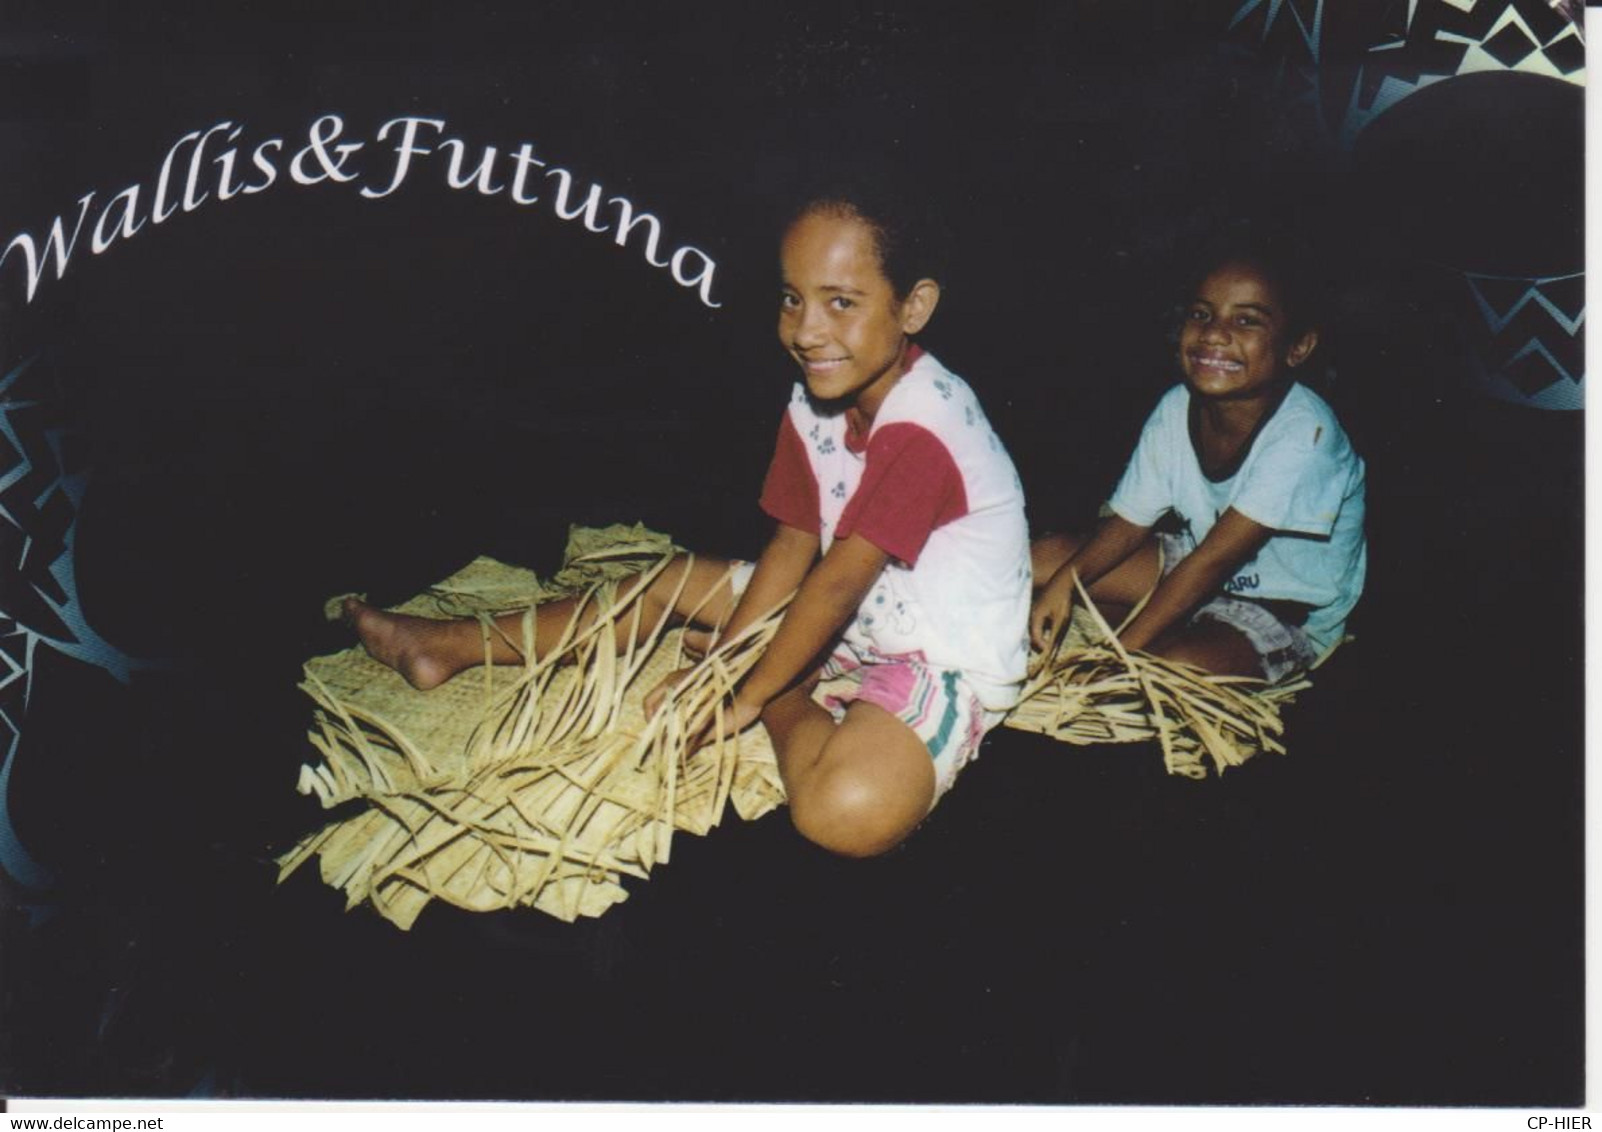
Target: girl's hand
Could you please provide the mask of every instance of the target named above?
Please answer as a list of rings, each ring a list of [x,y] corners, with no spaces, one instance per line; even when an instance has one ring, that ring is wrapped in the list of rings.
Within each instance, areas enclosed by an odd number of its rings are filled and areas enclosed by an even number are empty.
[[[713,630],[701,629],[689,626],[684,629],[681,639],[681,646],[686,654],[699,658],[704,658],[717,644],[717,635]]]
[[[654,718],[670,692],[677,688],[693,669],[693,665],[673,672],[662,678],[646,695],[643,703],[644,715],[647,720]]]
[[[1065,632],[1071,620],[1075,592],[1073,573],[1064,568],[1054,576],[1035,598],[1032,606],[1030,620],[1030,637],[1034,646],[1044,652],[1052,651]]]
[[[731,739],[759,720],[764,705],[748,703],[737,694],[724,708],[722,733]],[[664,677],[646,694],[643,706],[646,719],[652,719],[661,708],[670,693],[680,685],[693,669],[693,666],[680,669]],[[690,754],[714,739],[718,716],[713,712],[687,744],[685,753]]]
[[[759,720],[764,705],[747,703],[737,694],[723,711],[721,734],[731,740]],[[691,754],[717,737],[717,717],[714,713],[687,745],[686,754]]]

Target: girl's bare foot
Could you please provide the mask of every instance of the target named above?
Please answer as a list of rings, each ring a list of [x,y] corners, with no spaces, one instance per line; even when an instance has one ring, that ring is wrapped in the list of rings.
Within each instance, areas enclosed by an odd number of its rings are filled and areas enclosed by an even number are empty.
[[[426,691],[438,686],[459,672],[483,662],[482,635],[477,621],[446,621],[381,611],[354,597],[344,600],[344,619],[353,627],[369,655],[396,671],[418,690]]]

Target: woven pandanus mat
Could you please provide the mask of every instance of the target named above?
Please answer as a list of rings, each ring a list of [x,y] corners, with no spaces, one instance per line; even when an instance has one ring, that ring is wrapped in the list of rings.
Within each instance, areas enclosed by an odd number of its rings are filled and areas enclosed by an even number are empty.
[[[308,836],[280,859],[280,881],[315,856],[323,881],[346,892],[348,908],[364,902],[404,929],[436,898],[477,912],[530,905],[567,921],[600,914],[627,897],[623,877],[643,878],[669,858],[675,832],[706,834],[730,806],[751,821],[784,802],[771,743],[760,725],[684,756],[686,745],[755,661],[779,624],[780,609],[700,661],[654,719],[645,719],[642,697],[664,677],[689,663],[678,630],[661,631],[619,654],[612,645],[612,627],[639,614],[633,601],[616,597],[619,579],[664,567],[675,550],[669,538],[641,527],[573,528],[562,571],[544,582],[530,571],[482,558],[395,609],[420,616],[484,618],[523,611],[522,667],[485,665],[421,693],[358,646],[307,662],[302,686],[315,703],[310,739],[322,760],[301,768],[299,791],[356,811]],[[1082,595],[1066,637],[1049,659],[1037,656],[1022,701],[1005,724],[1073,744],[1158,742],[1169,772],[1199,779],[1241,764],[1260,751],[1284,752],[1280,707],[1309,685],[1305,678],[1278,684],[1215,676],[1120,647],[1115,633]],[[579,593],[588,593],[597,617],[547,657],[532,656],[534,603]]]
[[[778,612],[700,661],[653,720],[645,719],[640,700],[661,678],[688,664],[677,630],[654,633],[645,643],[618,653],[612,645],[612,625],[639,615],[635,601],[616,598],[618,577],[664,567],[673,549],[668,539],[639,528],[575,529],[563,571],[546,583],[525,570],[482,558],[396,609],[436,617],[486,616],[530,609],[536,601],[586,591],[599,613],[594,624],[545,658],[530,655],[522,667],[483,666],[421,693],[358,646],[307,662],[303,687],[316,703],[310,739],[323,758],[301,770],[299,789],[330,807],[359,802],[359,811],[310,835],[280,860],[280,880],[315,856],[324,881],[345,891],[349,907],[364,901],[405,929],[434,898],[477,911],[530,905],[565,920],[597,915],[627,896],[621,878],[642,877],[669,858],[674,832],[707,833],[730,804],[749,821],[785,800],[771,748],[760,728],[683,756],[689,732],[707,720],[760,653],[778,623]],[[532,612],[524,618],[525,643],[532,641]]]

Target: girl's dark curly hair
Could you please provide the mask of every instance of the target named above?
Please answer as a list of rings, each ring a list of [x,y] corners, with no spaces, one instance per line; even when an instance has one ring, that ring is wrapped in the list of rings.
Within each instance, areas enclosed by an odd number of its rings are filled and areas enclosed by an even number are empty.
[[[872,233],[880,264],[898,299],[903,299],[920,279],[932,279],[944,284],[948,264],[949,234],[936,208],[927,201],[927,194],[901,192],[894,174],[887,172],[857,172],[812,182],[788,201],[781,230],[786,232],[801,218],[811,215],[847,217],[861,221]]]

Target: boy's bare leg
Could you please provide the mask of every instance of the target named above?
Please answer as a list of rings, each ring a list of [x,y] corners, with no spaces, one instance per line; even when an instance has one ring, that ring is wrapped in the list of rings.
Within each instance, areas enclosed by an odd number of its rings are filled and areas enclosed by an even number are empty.
[[[1156,537],[1148,537],[1131,556],[1087,588],[1099,607],[1112,606],[1131,608],[1138,603],[1155,587],[1161,576],[1161,558]],[[1037,591],[1076,553],[1084,540],[1070,535],[1052,534],[1036,540],[1031,544],[1033,589]]]
[[[484,633],[478,619],[440,620],[386,612],[353,598],[346,601],[345,614],[370,655],[400,673],[417,689],[430,690],[463,670],[485,663]],[[728,561],[680,555],[654,578],[641,598],[636,640],[644,640],[666,615],[683,620],[695,611],[695,623],[711,629],[723,623],[734,610],[735,598],[727,580]],[[574,614],[579,613],[581,630],[593,623],[597,611],[593,601],[581,607],[581,598],[573,597],[540,604],[535,625],[535,649],[542,656],[558,648]],[[511,613],[494,620],[501,632],[489,634],[491,663],[513,665],[523,663],[524,657],[510,642],[522,643],[523,613]],[[636,619],[631,612],[618,620],[617,647],[625,647]],[[625,579],[618,588],[620,598],[631,593],[639,579]]]
[[[1262,677],[1261,661],[1252,645],[1240,632],[1219,623],[1206,621],[1173,629],[1153,643],[1148,651],[1165,658],[1189,664],[1216,674]],[[1123,616],[1149,593],[1160,579],[1162,563],[1156,538],[1148,538],[1131,557],[1090,587],[1089,592],[1111,624],[1116,626]],[[1082,541],[1070,535],[1050,535],[1034,541],[1031,546],[1034,586],[1038,590],[1077,550]]]
[[[1246,636],[1233,628],[1215,621],[1202,620],[1169,631],[1152,643],[1148,651],[1163,658],[1191,665],[1218,675],[1233,675],[1263,678],[1264,674],[1260,657]]]
[[[935,788],[933,762],[927,747],[907,725],[877,705],[859,702],[848,707],[844,721],[836,725],[830,713],[811,700],[809,688],[802,686],[772,701],[761,716],[774,745],[794,825],[804,836],[824,848],[852,858],[874,856],[897,846],[928,815]]]

